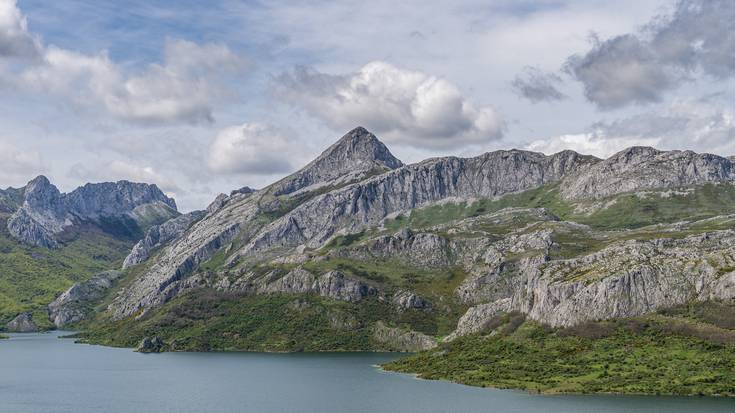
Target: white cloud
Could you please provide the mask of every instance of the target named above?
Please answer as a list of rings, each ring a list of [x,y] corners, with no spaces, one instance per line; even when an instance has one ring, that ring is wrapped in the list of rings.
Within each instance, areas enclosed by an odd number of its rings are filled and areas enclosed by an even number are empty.
[[[0,140],[0,183],[2,186],[22,184],[35,176],[42,173],[46,169],[38,151],[24,149],[11,143]]]
[[[504,122],[494,108],[488,106],[478,107],[465,98],[456,86],[446,80],[417,71],[405,70],[384,62],[376,61],[363,66],[357,73],[341,75],[324,74],[308,68],[297,68],[274,79],[274,90],[276,95],[286,102],[300,106],[313,116],[340,130],[347,130],[358,125],[362,125],[378,134],[388,142],[414,146],[436,148],[485,143],[503,137]]]
[[[567,62],[567,71],[584,86],[586,98],[603,109],[619,108],[629,104],[641,104],[661,101],[664,93],[677,88],[687,82],[699,80],[705,75],[717,80],[732,78],[735,68],[735,39],[732,35],[732,22],[735,18],[735,3],[730,0],[679,0],[675,4],[671,13],[654,17],[642,30],[614,37],[604,41],[594,40],[592,49],[584,55],[572,55]]]
[[[127,77],[118,65],[110,59],[105,52],[91,56],[52,46],[45,50],[42,63],[28,68],[22,74],[22,78],[30,88],[69,97],[78,103],[93,106],[101,105],[116,118],[145,123],[185,122],[189,123],[212,122],[211,102],[224,94],[215,77],[229,71],[235,71],[243,67],[244,62],[224,45],[210,44],[200,45],[182,40],[168,40],[165,47],[165,62],[161,65],[152,63],[141,73]]]
[[[592,125],[585,133],[563,135],[535,141],[529,144],[526,148],[549,154],[568,149],[601,157],[606,157],[616,152],[631,146],[652,146],[662,149],[689,149],[695,151],[727,155],[735,153],[735,112],[714,102],[698,100],[677,100],[663,110],[641,114],[608,122],[599,122]]]
[[[290,160],[298,151],[298,144],[279,130],[271,126],[257,123],[246,123],[241,125],[226,128],[219,132],[210,145],[208,157],[208,164],[211,170],[218,173],[233,174],[270,175],[294,170]]]
[[[27,20],[18,8],[16,0],[0,0],[0,57],[29,58],[34,58],[38,56],[40,51],[40,41],[28,31]]]
[[[141,123],[209,123],[213,121],[213,102],[229,97],[228,89],[223,84],[228,75],[239,73],[246,67],[246,62],[224,45],[215,43],[199,44],[184,40],[168,39],[165,44],[162,63],[151,63],[138,70],[125,70],[124,66],[110,59],[106,51],[95,54],[87,54],[51,45],[45,46],[27,30],[26,18],[17,7],[14,0],[0,0],[0,65],[3,57],[36,57],[6,74],[6,82],[37,92],[45,92],[68,99],[76,104],[92,109],[102,108],[117,119]],[[17,82],[12,81],[12,76],[17,76]]]

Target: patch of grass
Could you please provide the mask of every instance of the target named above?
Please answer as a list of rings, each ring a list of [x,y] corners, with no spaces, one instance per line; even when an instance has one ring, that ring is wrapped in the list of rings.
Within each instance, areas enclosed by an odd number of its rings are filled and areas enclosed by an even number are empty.
[[[666,196],[662,196],[660,191],[653,192],[645,197],[640,197],[634,194],[625,194],[614,197],[615,201],[614,205],[597,211],[586,217],[582,216],[566,215],[570,219],[602,229],[638,228],[648,225],[662,223],[668,223],[686,220],[694,221],[735,212],[735,186],[727,185],[706,184],[702,186],[697,186],[685,194],[673,194]]]
[[[676,222],[684,220],[695,221],[735,213],[735,186],[710,184],[693,187],[686,193],[673,193],[663,197],[661,191],[651,191],[645,198],[632,194],[622,194],[594,202],[608,205],[608,207],[594,209],[592,213],[578,212],[577,207],[590,205],[592,201],[567,201],[561,198],[557,184],[549,184],[530,190],[513,194],[509,194],[497,199],[483,199],[472,202],[445,203],[417,209],[408,214],[386,221],[385,226],[388,231],[395,231],[404,227],[421,229],[461,219],[489,214],[511,207],[532,208],[544,208],[553,214],[565,220],[585,224],[597,229],[609,230],[614,229],[633,229],[655,224]],[[731,228],[735,226],[733,221],[702,223],[695,230],[705,230]],[[520,224],[509,228],[520,228]]]
[[[713,342],[665,328],[667,323],[641,319],[592,323],[565,330],[555,330],[527,321],[510,334],[480,335],[465,336],[431,351],[419,353],[384,365],[388,370],[418,374],[425,379],[444,379],[471,385],[504,388],[516,388],[545,393],[606,393],[692,395],[735,395],[735,346]]]

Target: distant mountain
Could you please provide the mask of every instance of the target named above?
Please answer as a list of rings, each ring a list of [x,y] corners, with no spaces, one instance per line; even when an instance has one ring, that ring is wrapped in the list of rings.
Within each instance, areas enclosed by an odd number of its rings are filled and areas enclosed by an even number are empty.
[[[30,181],[23,189],[6,191],[8,202],[3,202],[7,211],[12,213],[7,222],[8,230],[13,237],[27,244],[49,248],[57,248],[59,244],[58,235],[84,224],[92,224],[109,231],[118,231],[118,235],[134,237],[141,229],[178,215],[174,200],[166,196],[154,185],[135,183],[124,181],[112,183],[88,184],[64,195],[42,175]]]
[[[85,280],[101,271],[119,267],[135,243],[143,238],[149,229],[179,216],[174,200],[166,196],[154,185],[126,182],[87,184],[64,195],[45,176],[39,176],[23,187],[0,190],[0,294],[0,327],[13,317],[17,321],[8,324],[8,329],[28,329],[50,327],[45,306],[76,282]]]

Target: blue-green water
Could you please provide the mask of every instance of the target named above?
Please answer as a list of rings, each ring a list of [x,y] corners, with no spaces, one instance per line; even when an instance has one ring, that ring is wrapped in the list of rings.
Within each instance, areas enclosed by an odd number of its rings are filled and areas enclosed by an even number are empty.
[[[0,411],[17,413],[30,412],[278,412],[318,413],[405,412],[411,413],[454,412],[562,412],[566,413],[651,412],[683,413],[698,412],[735,412],[735,400],[699,398],[625,397],[621,396],[539,396],[519,392],[475,388],[445,382],[418,380],[410,376],[379,371],[374,365],[397,357],[391,354],[270,354],[248,353],[185,353],[139,354],[130,350],[75,344],[70,340],[56,338],[59,333],[12,335],[9,340],[0,340]]]

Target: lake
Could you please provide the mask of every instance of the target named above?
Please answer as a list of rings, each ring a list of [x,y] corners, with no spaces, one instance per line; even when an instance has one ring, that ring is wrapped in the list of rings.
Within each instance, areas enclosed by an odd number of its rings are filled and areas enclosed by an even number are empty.
[[[735,412],[735,399],[604,396],[539,396],[522,392],[475,388],[446,382],[419,380],[409,375],[383,372],[373,366],[399,356],[394,354],[348,353],[304,354],[220,353],[183,353],[139,354],[131,350],[76,344],[71,340],[58,338],[61,332],[38,334],[12,334],[9,340],[0,340],[0,411],[17,413],[30,412],[279,412],[317,413],[406,412],[410,413],[451,412],[514,412],[523,413],[546,412],[668,412]]]

